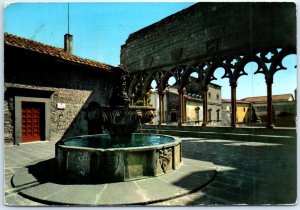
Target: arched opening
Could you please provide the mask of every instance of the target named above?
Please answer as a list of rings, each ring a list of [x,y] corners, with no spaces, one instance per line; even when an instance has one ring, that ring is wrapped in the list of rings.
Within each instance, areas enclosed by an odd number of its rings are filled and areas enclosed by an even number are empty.
[[[157,89],[158,87],[157,86],[157,82],[154,80],[153,79],[150,85],[152,90],[153,89]]]
[[[176,85],[176,78],[173,76],[171,76],[168,80],[167,85],[168,83],[168,86],[172,87]]]
[[[155,83],[153,82],[154,78],[151,74],[147,75],[142,75],[137,81],[134,88],[132,88],[132,92],[130,96],[131,104],[131,105],[142,106],[148,106],[150,103],[149,92],[152,87],[152,85],[155,86]]]
[[[165,123],[170,124],[176,124],[178,120],[178,114],[179,116],[178,107],[178,91],[177,82],[175,76],[170,76],[167,81],[164,98],[164,111]]]
[[[282,61],[282,65],[287,69],[283,70],[276,71],[273,77],[273,85],[272,89],[273,93],[272,101],[272,105],[274,108],[274,122],[273,122],[276,127],[296,127],[296,103],[297,81],[297,71],[296,67],[297,61],[297,57],[295,54],[291,54],[284,57]]]
[[[184,78],[185,79],[187,80],[185,87],[185,93],[184,91],[185,97],[185,105],[184,103],[185,109],[184,108],[185,114],[185,123],[188,124],[198,124],[203,121],[203,112],[202,112],[198,110],[203,110],[202,88],[199,80],[199,76],[198,72],[195,72],[191,71],[186,74]]]
[[[216,125],[229,126],[230,126],[231,122],[231,92],[229,78],[226,77],[222,78],[226,73],[225,69],[222,67],[217,67],[214,72],[213,75],[215,79],[209,84],[208,89],[208,109],[211,109],[211,122]],[[209,94],[211,95],[209,98]]]
[[[293,94],[294,98],[296,98],[295,97],[294,93],[297,88],[297,71],[296,67],[297,63],[297,56],[294,54],[290,55],[286,55],[282,61],[283,66],[287,69],[278,71],[274,74],[273,81],[273,93],[276,94]]]
[[[242,75],[238,78],[237,85],[236,122],[239,126],[264,126],[267,121],[267,87],[266,82],[265,75],[261,73],[255,73],[259,70],[259,66],[256,62],[252,61],[247,63],[244,67],[244,72],[248,75]]]
[[[247,75],[243,75],[238,79],[237,94],[237,99],[243,99],[247,97],[262,96],[266,96],[267,92],[265,78],[264,74],[255,74],[258,68],[258,64],[255,62],[250,62],[245,65],[244,70]]]

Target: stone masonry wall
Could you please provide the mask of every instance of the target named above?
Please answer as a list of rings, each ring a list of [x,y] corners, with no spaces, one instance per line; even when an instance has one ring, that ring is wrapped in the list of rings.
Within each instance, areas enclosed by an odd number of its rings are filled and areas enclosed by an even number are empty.
[[[70,63],[63,63],[37,55],[33,55],[28,52],[24,53],[19,50],[9,48],[5,50],[5,84],[4,117],[5,143],[14,143],[14,96],[6,90],[18,88],[28,90],[52,91],[50,98],[51,101],[50,114],[51,139],[46,140],[55,140],[72,136],[88,134],[88,123],[85,117],[85,110],[88,106],[90,102],[96,102],[103,106],[107,106],[111,93],[111,83],[109,81],[109,73],[97,69],[93,69],[83,66],[74,65]],[[63,103],[66,105],[65,109],[57,109],[57,103]],[[24,96],[33,97],[37,97],[29,95]]]
[[[136,32],[130,35],[126,42],[121,49],[121,64],[125,65],[130,71],[150,70],[161,69],[169,69],[179,64],[193,64],[199,60],[228,53],[245,52],[267,49],[271,47],[281,47],[296,46],[296,9],[294,3],[248,3],[214,3],[200,2],[190,7]]]

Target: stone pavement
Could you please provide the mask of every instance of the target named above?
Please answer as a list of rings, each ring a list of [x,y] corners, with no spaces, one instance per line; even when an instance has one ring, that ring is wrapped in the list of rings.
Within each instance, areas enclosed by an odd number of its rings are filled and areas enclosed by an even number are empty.
[[[296,141],[285,141],[273,143],[253,142],[233,140],[212,139],[200,138],[182,138],[184,163],[189,164],[198,163],[214,164],[218,172],[211,182],[197,191],[177,198],[149,204],[147,205],[161,206],[194,205],[225,205],[246,204],[250,205],[271,204],[294,204],[296,200]],[[13,175],[24,167],[43,160],[47,160],[54,157],[54,142],[25,144],[18,146],[5,147],[5,203],[8,205],[21,206],[46,205],[28,199],[21,196],[18,190],[14,189],[11,184]],[[198,183],[197,179],[191,182]],[[165,190],[161,187],[161,191]]]

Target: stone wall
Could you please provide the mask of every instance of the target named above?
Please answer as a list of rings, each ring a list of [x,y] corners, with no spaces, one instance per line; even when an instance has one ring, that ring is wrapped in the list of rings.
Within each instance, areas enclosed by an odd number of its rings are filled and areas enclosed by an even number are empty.
[[[7,100],[4,100],[4,137],[5,143],[9,143],[13,142],[14,126],[14,122],[13,118],[14,118],[13,112],[14,108],[13,99],[11,98]]]
[[[203,119],[203,102],[201,100],[191,99],[187,99],[186,102],[186,119],[187,123],[195,124],[196,122],[194,121],[202,121]],[[197,109],[198,111],[195,110]]]
[[[50,99],[50,117],[49,121],[50,131],[50,138],[45,140],[56,140],[71,136],[88,134],[88,123],[85,118],[85,112],[90,102],[96,102],[103,106],[107,106],[111,93],[112,85],[109,81],[110,74],[98,68],[92,68],[86,65],[76,65],[70,62],[63,62],[38,54],[34,54],[25,50],[5,47],[5,84],[4,117],[5,143],[14,143],[15,131],[14,101],[16,96],[29,97],[34,98],[41,97]],[[65,108],[61,109],[56,105],[59,103],[65,104]]]
[[[251,108],[250,104],[239,104],[237,105],[237,109],[236,114],[237,112],[236,121],[238,123],[244,123],[253,122],[252,115],[254,114],[251,112]]]
[[[200,2],[190,7],[136,32],[130,35],[126,42],[121,49],[121,63],[131,71],[163,69],[167,70],[179,64],[192,64],[208,58],[225,54],[246,53],[253,51],[259,51],[273,47],[282,47],[296,46],[296,12],[295,3],[288,2],[282,3],[278,2],[274,3],[244,3],[214,3]]]

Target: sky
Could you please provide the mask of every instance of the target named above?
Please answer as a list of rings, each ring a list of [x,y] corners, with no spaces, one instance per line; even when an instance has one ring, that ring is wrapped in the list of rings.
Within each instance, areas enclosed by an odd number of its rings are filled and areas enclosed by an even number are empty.
[[[194,4],[193,2],[164,2],[150,2],[146,3],[132,2],[128,3],[122,2],[100,3],[73,3],[69,3],[69,31],[73,36],[73,53],[80,57],[95,60],[104,63],[116,66],[120,63],[120,49],[130,34]],[[53,46],[63,48],[63,37],[68,31],[68,3],[14,3],[6,7],[4,11],[4,32],[7,32]],[[248,64],[245,70],[250,76],[243,76],[238,80],[237,95],[238,99],[251,96],[262,96],[267,94],[264,75],[260,74],[254,75],[255,64]],[[285,71],[280,71],[275,74],[273,86],[273,94],[278,94],[293,93],[297,85],[297,73],[294,67],[296,64],[296,56],[290,56],[284,60],[284,65],[289,69]],[[230,88],[228,79],[220,79],[223,73],[221,69],[214,74],[219,79],[212,82],[222,86],[222,98],[230,99]]]
[[[118,65],[120,62],[120,49],[130,34],[181,10],[190,6],[195,3],[143,3],[133,2],[127,3],[123,2],[101,3],[70,3],[69,10],[69,17],[70,32],[73,36],[73,53],[78,56],[94,60],[112,65]],[[57,47],[63,48],[63,36],[68,30],[68,3],[16,3],[8,6],[4,12],[4,31],[27,38]]]

